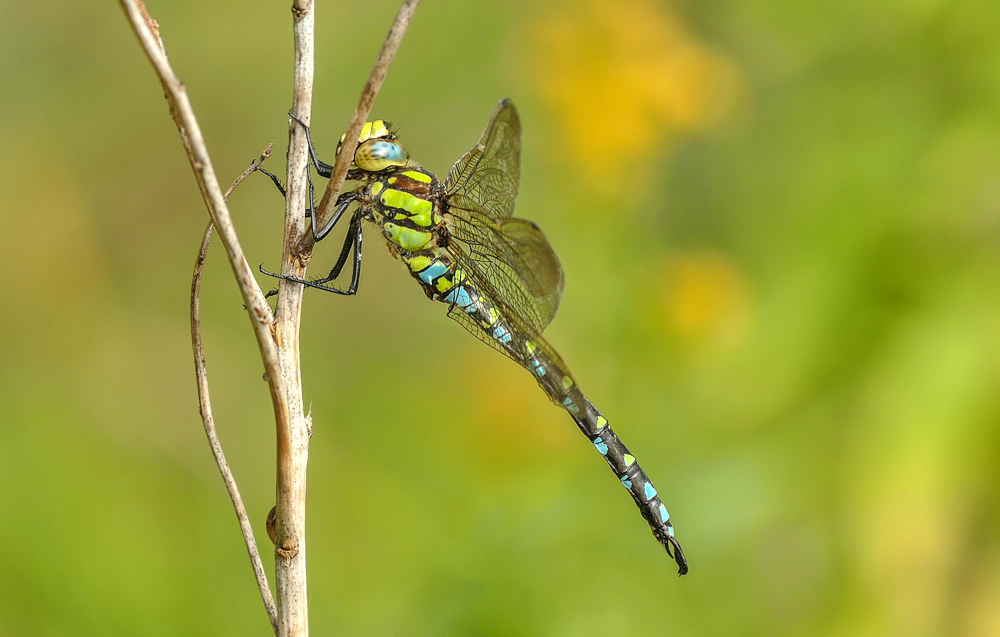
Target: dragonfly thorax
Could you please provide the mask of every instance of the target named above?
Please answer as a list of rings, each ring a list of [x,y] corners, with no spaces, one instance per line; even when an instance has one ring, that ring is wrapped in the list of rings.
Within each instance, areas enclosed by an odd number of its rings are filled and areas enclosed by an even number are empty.
[[[372,221],[381,227],[384,237],[392,244],[408,253],[429,249],[438,246],[445,231],[442,214],[441,187],[435,176],[427,170],[411,165],[407,165],[400,168],[392,168],[377,175],[372,175],[366,193]]]

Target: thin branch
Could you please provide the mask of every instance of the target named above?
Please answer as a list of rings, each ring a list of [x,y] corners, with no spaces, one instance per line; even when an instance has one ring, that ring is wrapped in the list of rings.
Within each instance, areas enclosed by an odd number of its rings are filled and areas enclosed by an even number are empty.
[[[341,151],[335,161],[333,172],[317,210],[313,223],[313,228],[323,228],[328,221],[333,207],[339,196],[355,152],[362,127],[369,117],[370,111],[417,8],[421,0],[404,0],[401,7],[381,49],[375,64],[363,89],[357,106],[350,121]],[[305,239],[304,247],[311,246],[315,237],[311,232]]]
[[[224,195],[224,199],[227,200],[237,186],[251,174],[259,169],[263,162],[270,157],[271,151],[273,147],[273,142],[264,150],[259,158],[253,161],[249,167],[237,178]]]
[[[269,587],[248,515],[239,492],[235,479],[228,465],[215,427],[210,398],[205,358],[203,352],[200,325],[200,293],[202,273],[215,223],[210,220],[205,230],[194,269],[191,292],[190,314],[192,341],[199,401],[199,409],[212,453],[220,471],[237,516],[264,606],[275,634],[278,633],[277,613],[271,591]],[[227,200],[234,189],[266,159],[270,156],[272,143],[232,185],[224,196]]]
[[[141,0],[120,0],[144,51],[156,70],[207,208],[219,233],[248,311],[263,362],[274,409],[277,438],[277,474],[275,517],[275,595],[278,636],[283,637],[308,637],[308,610],[306,587],[305,537],[306,471],[311,423],[303,409],[300,362],[299,335],[303,286],[282,279],[275,312],[271,312],[243,254],[199,127],[185,90],[171,68],[156,23],[149,16]],[[290,127],[285,228],[281,273],[303,279],[312,249],[312,235],[306,229],[304,213],[306,203],[308,152],[304,133],[298,125]],[[325,223],[344,181],[355,150],[359,133],[420,0],[404,0],[363,92],[351,122],[346,143],[324,195],[316,223]],[[308,123],[312,94],[314,47],[314,0],[293,0],[293,23],[295,42],[293,113]],[[199,264],[203,259],[212,226],[206,232]],[[201,385],[204,360],[196,353]],[[224,459],[219,446],[220,469],[226,477]],[[203,408],[207,423],[211,421],[211,411]],[[242,528],[245,516],[236,505]],[[266,580],[261,594],[267,605]],[[252,534],[247,549],[253,557]]]
[[[275,345],[271,332],[272,314],[245,258],[216,176],[198,123],[183,85],[176,76],[168,61],[156,23],[150,17],[141,0],[119,0],[142,47],[158,75],[207,208],[218,230],[246,306],[255,334],[268,380],[276,421],[280,423],[288,420],[287,398],[281,386],[281,373]]]
[[[299,379],[298,329],[299,313],[286,319],[280,326],[290,330],[292,348],[284,349],[283,334],[279,331],[272,332],[273,315],[246,261],[202,135],[184,87],[171,68],[156,23],[150,17],[141,0],[119,0],[142,47],[158,75],[166,98],[203,198],[223,243],[251,322],[263,363],[274,410],[279,452],[279,469],[286,461],[281,456],[301,445],[282,445],[282,440],[291,437],[302,438],[296,432],[307,429],[302,415],[301,381],[288,386],[287,379]],[[305,593],[305,565],[303,552],[293,569],[295,576],[291,578],[278,566],[280,559],[276,560],[277,624],[280,637],[305,637],[308,633],[308,617]],[[299,471],[289,483],[301,478],[302,497],[294,500],[293,507],[301,505],[301,510],[294,513],[293,518],[302,522],[298,529],[304,537],[304,456]],[[312,5],[310,1],[304,13],[309,24],[308,65],[311,71]],[[278,502],[279,515],[282,510],[282,479],[279,475]],[[305,268],[302,260],[296,259],[296,267]],[[280,557],[283,546],[278,545],[275,553]],[[303,12],[295,10],[297,24]],[[282,537],[279,524],[279,540],[288,539]],[[298,552],[298,545],[293,543],[292,548]],[[296,55],[301,54],[297,45]]]
[[[281,279],[275,310],[274,334],[288,409],[288,419],[276,422],[276,493],[274,526],[275,536],[275,592],[278,610],[278,624],[280,637],[306,637],[309,629],[306,560],[306,500],[307,468],[310,431],[303,409],[300,357],[300,332],[303,286]],[[286,182],[286,205],[281,274],[304,279],[311,251],[300,251],[299,247],[307,231],[305,215],[308,184],[308,149],[303,127],[290,121]],[[309,122],[313,89],[314,65],[314,5],[312,0],[297,0],[292,8],[294,49],[292,112],[303,121]]]

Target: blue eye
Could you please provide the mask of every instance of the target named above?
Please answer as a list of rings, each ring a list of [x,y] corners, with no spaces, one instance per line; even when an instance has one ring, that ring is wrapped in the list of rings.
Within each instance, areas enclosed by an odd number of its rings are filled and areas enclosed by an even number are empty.
[[[401,166],[406,164],[406,153],[398,143],[381,139],[374,139],[363,143],[358,148],[355,154],[355,164],[359,169],[372,172],[380,171],[393,166]]]

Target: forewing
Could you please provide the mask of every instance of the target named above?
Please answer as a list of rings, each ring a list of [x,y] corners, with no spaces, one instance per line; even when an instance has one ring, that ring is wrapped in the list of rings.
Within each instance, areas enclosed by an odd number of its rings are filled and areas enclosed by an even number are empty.
[[[512,342],[502,344],[464,310],[453,306],[448,314],[486,343],[527,367],[528,363],[525,342],[530,341],[540,348],[555,362],[560,358],[540,336],[556,314],[564,286],[563,272],[557,257],[540,229],[530,221],[513,217],[520,175],[520,149],[521,127],[516,109],[510,100],[504,98],[494,111],[479,142],[452,167],[445,184],[448,215],[452,239],[451,251],[469,278],[469,285],[501,318],[514,333]]]
[[[512,217],[518,190],[520,167],[521,126],[516,108],[509,99],[504,99],[498,105],[490,119],[478,144],[470,150],[451,168],[444,189],[458,204],[478,205],[495,218]]]

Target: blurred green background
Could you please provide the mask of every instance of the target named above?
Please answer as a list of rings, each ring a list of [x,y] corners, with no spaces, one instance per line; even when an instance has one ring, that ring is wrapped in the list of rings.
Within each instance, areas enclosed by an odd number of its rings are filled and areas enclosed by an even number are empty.
[[[539,222],[561,257],[568,281],[561,311],[547,334],[657,484],[690,559],[691,574],[681,578],[600,458],[564,413],[550,405],[527,373],[467,334],[422,293],[370,232],[361,289],[356,299],[307,293],[303,329],[305,394],[314,416],[307,524],[313,634],[518,636],[665,635],[996,636],[1000,626],[1000,5],[984,0],[792,1],[599,0],[484,3],[424,0],[372,114],[393,120],[412,156],[440,175],[475,141],[498,99],[509,95],[522,111],[524,154],[519,214]],[[0,315],[0,635],[270,635],[236,523],[198,418],[187,321],[190,274],[206,214],[155,78],[115,2],[0,3],[0,252],[7,309]],[[277,144],[268,168],[283,175],[291,76],[290,2],[150,0],[174,66],[188,87],[221,180],[228,184],[270,141]],[[210,254],[202,304],[216,421],[263,547],[263,520],[274,499],[274,434],[270,405],[251,331],[218,242]],[[399,3],[318,0],[314,138],[328,160]],[[229,200],[249,261],[277,267],[283,202],[266,179],[253,177]],[[311,273],[333,263],[333,243],[322,244]]]

